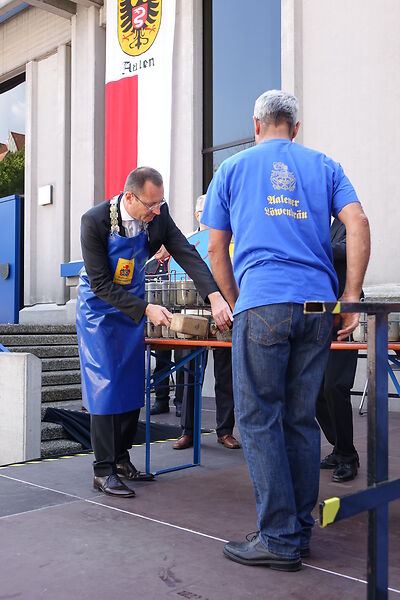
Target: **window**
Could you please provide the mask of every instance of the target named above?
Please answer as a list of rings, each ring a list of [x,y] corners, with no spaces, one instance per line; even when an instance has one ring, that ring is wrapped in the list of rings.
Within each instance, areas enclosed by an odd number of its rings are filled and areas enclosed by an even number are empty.
[[[10,130],[23,134],[25,133],[25,73],[22,74],[0,84],[0,113],[2,117],[0,125],[0,143],[7,143],[8,134]]]
[[[203,183],[206,190],[214,172],[225,158],[254,144],[252,115],[255,99],[265,90],[275,88],[279,89],[281,85],[281,0],[203,0],[204,38],[203,75],[204,103],[203,145]]]

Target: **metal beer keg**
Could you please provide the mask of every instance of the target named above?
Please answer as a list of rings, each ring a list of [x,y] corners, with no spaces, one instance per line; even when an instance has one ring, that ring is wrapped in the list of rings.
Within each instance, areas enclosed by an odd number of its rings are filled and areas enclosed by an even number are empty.
[[[196,290],[193,281],[182,280],[177,281],[176,304],[183,306],[192,305],[196,304]]]

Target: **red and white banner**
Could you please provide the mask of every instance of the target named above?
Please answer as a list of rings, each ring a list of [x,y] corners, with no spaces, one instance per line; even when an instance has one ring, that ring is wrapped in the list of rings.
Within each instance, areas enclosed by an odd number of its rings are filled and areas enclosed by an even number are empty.
[[[105,193],[107,200],[123,190],[125,180],[130,171],[139,166],[152,166],[163,175],[166,198],[169,187],[171,147],[172,77],[173,50],[175,21],[175,0],[107,0],[106,74],[105,157]]]

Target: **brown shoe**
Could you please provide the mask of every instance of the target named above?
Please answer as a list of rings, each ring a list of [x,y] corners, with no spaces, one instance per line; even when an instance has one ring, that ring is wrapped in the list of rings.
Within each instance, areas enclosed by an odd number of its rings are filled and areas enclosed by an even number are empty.
[[[227,435],[220,436],[217,441],[221,444],[230,449],[239,449],[241,448],[241,444],[236,440],[232,434],[225,434]]]
[[[173,449],[178,449],[176,450],[185,449],[193,446],[193,436],[188,435],[184,434],[174,442],[173,447]]]

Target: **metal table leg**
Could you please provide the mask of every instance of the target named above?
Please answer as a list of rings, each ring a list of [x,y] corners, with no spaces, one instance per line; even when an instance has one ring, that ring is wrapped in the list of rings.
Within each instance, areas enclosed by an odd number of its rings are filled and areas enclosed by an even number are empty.
[[[150,394],[152,389],[161,381],[169,376],[184,365],[194,359],[195,360],[194,379],[194,439],[193,462],[163,469],[156,471],[152,471],[152,475],[157,475],[200,465],[201,424],[201,397],[205,366],[205,359],[207,348],[203,347],[198,347],[177,363],[171,363],[170,368],[162,371],[156,379],[151,375],[151,347],[147,345],[147,356],[146,399],[146,472],[151,472],[150,461],[150,454],[151,442],[150,429],[151,425],[150,416]]]
[[[359,415],[363,415],[365,411],[363,411],[364,401],[365,403],[365,398],[367,397],[368,379],[369,378],[367,378],[365,383],[361,400],[359,407]]]
[[[194,426],[193,435],[194,433],[193,441],[194,445],[193,458],[193,465],[200,465],[201,439],[201,424],[202,386],[204,377],[205,363],[205,359],[207,350],[203,348],[203,352],[196,357],[195,361],[195,365],[194,412]]]
[[[146,473],[150,473],[150,441],[151,437],[150,433],[150,420],[151,384],[151,350],[150,346],[146,346],[146,351],[147,364],[146,383],[145,397],[146,415],[146,444],[145,463]]]
[[[387,372],[388,316],[386,312],[374,315],[368,315],[368,459],[368,486],[371,487],[388,479],[388,377]],[[368,600],[386,600],[388,584],[388,504],[384,504],[368,511],[368,557],[367,562],[368,584]]]

